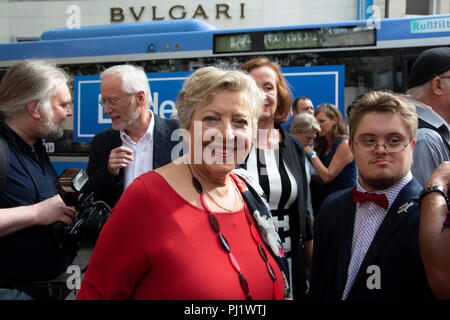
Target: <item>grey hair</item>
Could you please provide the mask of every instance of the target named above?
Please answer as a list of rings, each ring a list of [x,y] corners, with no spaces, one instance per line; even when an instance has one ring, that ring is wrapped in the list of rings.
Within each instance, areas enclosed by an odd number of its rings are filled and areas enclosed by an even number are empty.
[[[411,88],[406,91],[406,94],[412,97],[413,99],[418,100],[422,98],[423,97],[430,86],[431,84],[431,80],[421,85]]]
[[[210,66],[201,68],[196,71],[185,81],[181,90],[178,95],[176,103],[178,116],[180,127],[185,129],[189,128],[192,118],[193,113],[197,107],[208,105],[213,99],[218,90],[240,91],[244,93],[245,98],[249,104],[252,117],[254,130],[256,130],[258,119],[262,111],[262,107],[264,104],[265,96],[252,77],[241,71],[229,71]]]
[[[322,131],[321,130],[320,126],[316,119],[313,115],[306,113],[300,113],[293,119],[290,126],[290,130],[291,134],[296,133],[300,133],[300,134],[314,130],[318,132]]]
[[[122,65],[118,65],[105,69],[100,75],[101,80],[103,81],[105,77],[110,75],[117,74],[119,75],[122,81],[122,91],[128,94],[134,94],[141,91],[145,92],[146,103],[149,107],[152,102],[151,92],[150,87],[146,73],[142,67],[126,64]]]
[[[70,79],[69,75],[62,69],[57,67],[53,64],[40,60],[25,60],[14,65],[7,71],[0,84],[0,110],[6,119],[14,118],[24,111],[27,107],[28,103],[35,101],[42,112],[48,115],[52,113],[50,100],[55,95],[57,86],[62,83],[67,84]]]

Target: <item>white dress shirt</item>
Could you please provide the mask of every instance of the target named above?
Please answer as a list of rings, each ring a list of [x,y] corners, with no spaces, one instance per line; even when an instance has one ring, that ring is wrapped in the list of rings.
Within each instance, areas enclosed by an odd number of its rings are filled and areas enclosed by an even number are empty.
[[[133,181],[136,177],[149,171],[153,170],[153,137],[154,125],[155,123],[153,114],[151,110],[151,120],[146,132],[142,138],[138,142],[134,142],[126,133],[124,130],[120,130],[120,137],[122,142],[122,146],[124,146],[133,150],[133,160],[128,166],[124,168],[124,189],[126,189]]]
[[[342,300],[346,299],[352,287],[357,274],[366,254],[369,249],[374,237],[387,214],[389,209],[405,185],[411,181],[412,177],[411,170],[401,180],[394,185],[384,190],[378,191],[375,193],[384,193],[388,199],[389,205],[387,209],[382,208],[373,202],[367,201],[356,203],[356,207],[352,242],[351,256],[345,288],[342,296]],[[362,192],[370,193],[360,185],[358,179],[357,183],[356,190]]]

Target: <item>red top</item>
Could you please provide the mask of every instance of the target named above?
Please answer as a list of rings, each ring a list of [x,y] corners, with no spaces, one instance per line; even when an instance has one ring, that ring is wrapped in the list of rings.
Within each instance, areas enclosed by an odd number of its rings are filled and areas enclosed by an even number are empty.
[[[237,274],[230,262],[228,255],[219,242],[217,235],[210,224],[208,215],[203,208],[199,208],[189,203],[174,190],[161,175],[153,171],[138,177],[126,190],[112,212],[100,235],[81,286],[77,299],[158,299],[209,300],[245,299]],[[246,278],[253,299],[262,300],[274,299],[273,283],[250,232],[250,228],[243,209],[236,212],[215,213],[223,233]],[[283,297],[283,279],[280,269],[270,254],[268,254],[270,262],[276,273],[280,296]]]

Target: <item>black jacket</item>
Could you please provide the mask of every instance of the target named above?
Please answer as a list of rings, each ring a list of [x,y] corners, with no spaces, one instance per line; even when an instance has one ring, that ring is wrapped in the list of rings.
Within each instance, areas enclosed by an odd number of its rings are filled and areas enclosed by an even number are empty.
[[[347,299],[377,300],[382,299],[414,299],[433,298],[427,283],[418,245],[419,211],[418,197],[422,188],[414,178],[400,191],[375,235],[361,265]],[[319,299],[327,299],[340,300],[346,285],[347,273],[351,257],[353,233],[356,206],[353,200],[351,189],[346,189],[332,194],[325,200],[315,224],[314,247],[311,288],[311,297]],[[375,274],[371,266],[379,267],[380,288],[374,288],[368,285]]]
[[[116,148],[122,145],[120,137],[120,131],[108,128],[95,135],[92,142],[87,171],[89,178],[85,191],[86,193],[94,192],[95,199],[104,201],[113,207],[120,197],[124,190],[123,179],[123,170],[120,170],[119,175],[115,177],[111,176],[107,168],[108,159],[111,151]],[[154,143],[153,152],[153,168],[155,169],[171,162],[171,156],[172,148],[180,142],[178,141],[171,141],[171,136],[173,131],[178,128],[178,121],[173,119],[165,119],[160,117],[153,113],[155,121],[153,143]]]
[[[306,270],[305,259],[303,249],[303,242],[311,240],[313,236],[312,231],[312,224],[310,219],[307,214],[307,192],[308,188],[305,167],[305,152],[302,144],[298,138],[282,130],[280,126],[276,125],[275,128],[279,130],[282,138],[279,144],[280,157],[284,160],[295,177],[298,185],[298,194],[297,199],[294,203],[295,207],[290,213],[290,222],[292,242],[292,267],[293,271],[292,278],[294,299],[303,299],[306,288]],[[246,169],[246,164],[242,166]]]

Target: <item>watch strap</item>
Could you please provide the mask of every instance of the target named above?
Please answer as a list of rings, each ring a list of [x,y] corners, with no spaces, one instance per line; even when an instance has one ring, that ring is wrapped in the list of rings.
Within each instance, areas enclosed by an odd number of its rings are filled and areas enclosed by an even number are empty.
[[[420,201],[426,195],[433,192],[437,192],[441,194],[444,198],[446,202],[448,208],[450,209],[450,205],[448,196],[446,192],[442,186],[430,186],[432,187],[427,187],[423,189],[420,193]]]

